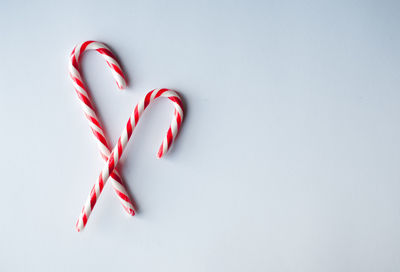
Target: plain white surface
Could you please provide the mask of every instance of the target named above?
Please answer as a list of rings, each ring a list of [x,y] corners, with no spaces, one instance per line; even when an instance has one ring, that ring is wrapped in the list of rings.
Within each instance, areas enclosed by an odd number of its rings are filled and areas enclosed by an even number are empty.
[[[0,90],[0,112],[2,152],[0,163],[2,178],[0,194],[0,271],[336,271],[400,271],[400,265],[400,52],[400,6],[398,1],[98,1],[31,2],[3,1],[0,5]],[[125,214],[108,183],[83,233],[75,232],[74,225],[86,197],[102,166],[101,160],[68,78],[67,63],[69,54],[75,44],[90,39],[106,42],[119,57],[129,78],[129,90],[119,92],[104,61],[94,52],[86,54],[82,64],[84,74],[112,143],[116,140],[136,102],[150,89],[165,87],[178,90],[184,97],[187,113],[181,132],[171,153],[161,160],[156,158],[156,152],[169,122],[172,106],[164,100],[153,105],[141,121],[124,155],[121,170],[139,208],[137,216],[130,218]]]

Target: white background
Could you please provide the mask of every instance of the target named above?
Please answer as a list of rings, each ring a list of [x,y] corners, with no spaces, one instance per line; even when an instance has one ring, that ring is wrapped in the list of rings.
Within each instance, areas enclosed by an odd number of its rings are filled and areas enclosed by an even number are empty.
[[[398,1],[96,1],[33,2],[2,1],[0,5],[0,114],[2,153],[0,160],[1,179],[0,202],[0,271],[330,271],[400,271],[400,34],[400,5]],[[75,44],[86,40],[97,40],[107,43],[119,57],[130,82],[127,91],[118,90],[102,57],[93,51],[84,55],[82,69],[110,139],[114,145],[134,106],[151,89],[164,87],[176,89],[183,95],[187,111],[181,132],[171,152],[162,160],[156,159],[156,152],[170,121],[172,106],[165,100],[152,105],[142,119],[123,157],[121,170],[138,207],[138,214],[131,219],[124,212],[108,183],[83,233],[77,233],[74,228],[83,203],[103,164],[68,77],[68,57]]]

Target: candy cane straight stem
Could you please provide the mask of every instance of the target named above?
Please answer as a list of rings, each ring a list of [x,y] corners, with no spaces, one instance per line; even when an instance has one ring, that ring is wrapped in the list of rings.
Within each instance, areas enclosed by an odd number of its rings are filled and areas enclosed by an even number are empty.
[[[88,121],[102,158],[107,161],[110,155],[110,150],[105,135],[104,131],[96,114],[95,109],[82,78],[79,68],[79,62],[84,51],[95,50],[101,54],[105,59],[120,90],[126,86],[126,81],[121,68],[117,61],[108,47],[101,43],[92,41],[87,41],[75,47],[70,56],[69,70],[71,79],[84,113]],[[120,175],[116,169],[111,174],[111,183],[124,209],[131,215],[135,214],[133,205],[129,197]],[[94,186],[92,190],[95,190]]]
[[[143,100],[137,104],[129,119],[125,128],[122,133],[107,162],[101,172],[94,186],[94,190],[91,191],[83,208],[76,225],[77,231],[81,231],[86,225],[88,219],[109,177],[109,173],[113,172],[139,120],[144,111],[152,101],[160,97],[166,97],[174,103],[175,108],[172,121],[166,135],[163,140],[158,152],[158,157],[162,157],[169,149],[175,139],[180,127],[183,117],[183,112],[181,100],[178,94],[174,91],[167,89],[155,89],[147,94]]]

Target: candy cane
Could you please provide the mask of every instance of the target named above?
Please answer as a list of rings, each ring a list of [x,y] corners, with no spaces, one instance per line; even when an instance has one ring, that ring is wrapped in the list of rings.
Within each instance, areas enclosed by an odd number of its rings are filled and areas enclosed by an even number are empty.
[[[86,225],[88,219],[95,205],[97,200],[101,193],[109,177],[109,173],[112,173],[117,165],[122,154],[141,116],[150,103],[160,97],[165,97],[174,103],[175,108],[173,118],[170,126],[158,152],[158,157],[162,157],[169,149],[174,141],[179,130],[183,117],[183,112],[181,100],[178,94],[174,91],[167,89],[155,89],[148,93],[141,102],[138,103],[134,109],[129,119],[125,128],[122,133],[107,162],[101,172],[94,186],[94,190],[91,191],[82,210],[81,214],[76,224],[77,231],[81,231]]]
[[[70,74],[76,93],[95,139],[102,158],[107,161],[110,155],[110,151],[107,142],[104,131],[95,112],[94,104],[91,101],[79,70],[79,62],[82,56],[83,52],[90,50],[95,50],[101,54],[105,59],[119,88],[122,89],[126,86],[126,81],[121,68],[109,48],[102,43],[91,41],[87,41],[75,47],[71,53],[69,67]],[[120,175],[117,170],[116,170],[111,173],[111,183],[124,209],[132,216],[135,214],[133,206],[126,189],[123,183]]]

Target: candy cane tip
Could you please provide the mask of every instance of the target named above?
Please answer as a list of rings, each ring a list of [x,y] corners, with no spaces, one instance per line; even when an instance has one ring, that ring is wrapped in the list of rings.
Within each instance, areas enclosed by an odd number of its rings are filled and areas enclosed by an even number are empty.
[[[79,220],[76,224],[76,228],[75,226],[77,232],[80,232],[81,230],[79,226]]]
[[[120,84],[119,82],[116,82],[119,89],[121,90],[125,89],[126,85],[125,83]]]
[[[127,209],[128,214],[132,216],[136,215],[135,214],[135,211],[134,210],[129,208],[130,209]]]

